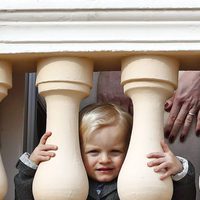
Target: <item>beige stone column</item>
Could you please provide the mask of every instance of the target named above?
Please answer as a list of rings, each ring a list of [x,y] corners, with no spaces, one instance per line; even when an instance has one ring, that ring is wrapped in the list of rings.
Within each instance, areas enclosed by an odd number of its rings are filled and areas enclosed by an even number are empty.
[[[124,92],[132,99],[134,107],[134,122],[130,144],[127,155],[118,179],[118,185],[119,195],[121,200],[171,200],[173,190],[171,177],[163,181],[160,180],[160,175],[154,172],[153,168],[149,168],[147,165],[148,160],[146,155],[151,152],[161,151],[160,141],[163,139],[163,128],[164,106],[165,100],[171,96],[177,84],[178,68],[178,63],[175,59],[162,56],[137,56],[124,59],[122,63],[122,73],[121,82],[124,87]]]
[[[12,73],[11,64],[7,62],[3,61],[0,61],[0,103],[7,95],[7,93],[8,89],[12,87]],[[3,164],[1,154],[0,155],[0,200],[4,199],[5,196],[7,192],[7,188],[8,186],[6,173]],[[1,150],[1,145],[0,148]]]
[[[93,65],[91,61],[83,58],[76,58],[68,57],[66,58],[57,58],[47,59],[39,62],[37,70],[37,77],[36,84],[38,85],[39,93],[45,98],[47,106],[47,130],[52,131],[52,136],[47,141],[47,143],[57,145],[58,149],[56,152],[56,156],[49,161],[41,163],[38,168],[33,183],[33,192],[35,200],[84,200],[87,198],[88,190],[88,182],[86,173],[82,161],[80,152],[79,139],[78,117],[80,101],[89,94],[92,83],[92,79]]]

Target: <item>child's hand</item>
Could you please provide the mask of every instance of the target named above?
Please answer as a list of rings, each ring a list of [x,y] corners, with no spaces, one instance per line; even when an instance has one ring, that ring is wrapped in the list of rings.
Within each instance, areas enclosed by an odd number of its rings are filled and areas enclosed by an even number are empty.
[[[162,180],[172,175],[176,175],[178,173],[182,171],[183,167],[181,163],[171,151],[166,143],[162,140],[161,142],[161,146],[163,150],[163,152],[154,152],[147,155],[147,158],[154,158],[154,159],[146,164],[150,167],[155,167],[154,170],[157,174],[159,172],[163,172],[163,173],[160,177],[161,181]]]
[[[53,152],[49,152],[52,150],[56,150],[59,148],[55,145],[46,144],[47,139],[53,134],[50,132],[46,132],[41,138],[39,143],[37,147],[34,150],[30,156],[29,159],[33,162],[38,165],[40,162],[47,161],[51,159],[51,157],[54,157],[55,155],[55,153]]]

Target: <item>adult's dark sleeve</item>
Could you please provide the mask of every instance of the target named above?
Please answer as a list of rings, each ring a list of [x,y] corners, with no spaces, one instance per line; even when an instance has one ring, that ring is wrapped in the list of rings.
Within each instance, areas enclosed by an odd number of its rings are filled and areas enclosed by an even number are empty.
[[[174,189],[172,200],[194,200],[196,199],[196,195],[195,178],[195,169],[191,162],[189,161],[188,160],[189,167],[187,175],[185,177],[178,181],[173,181],[173,185]]]
[[[36,170],[33,169],[29,167],[19,160],[16,166],[19,171],[19,173],[14,177],[15,189],[15,200],[34,200],[34,198],[32,192],[32,184],[34,175],[36,171]]]

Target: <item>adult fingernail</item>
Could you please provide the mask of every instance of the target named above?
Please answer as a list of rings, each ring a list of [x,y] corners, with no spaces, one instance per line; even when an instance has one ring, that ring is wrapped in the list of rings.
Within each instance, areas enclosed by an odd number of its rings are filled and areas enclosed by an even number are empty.
[[[174,142],[175,137],[174,136],[170,136],[169,138],[169,142],[172,143]]]
[[[166,102],[164,106],[166,109],[169,105],[169,103]]]
[[[184,142],[185,140],[185,136],[181,136],[180,138],[180,142]]]
[[[196,134],[199,138],[200,134],[200,130],[197,130],[196,133]]]
[[[169,131],[165,131],[164,136],[165,134],[165,138],[168,138],[170,134],[170,132]]]

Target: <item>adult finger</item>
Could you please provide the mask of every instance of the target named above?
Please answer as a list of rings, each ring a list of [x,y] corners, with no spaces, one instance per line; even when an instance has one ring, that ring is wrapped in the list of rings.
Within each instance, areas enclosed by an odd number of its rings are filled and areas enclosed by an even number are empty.
[[[200,136],[200,109],[197,114],[197,118],[196,131],[196,135],[199,136]]]
[[[40,144],[46,144],[46,142],[48,138],[49,137],[53,134],[49,131],[45,132],[47,133],[43,133],[45,134],[42,136],[40,140]]]
[[[181,104],[179,101],[175,101],[170,112],[165,128],[164,127],[165,137],[167,137],[167,139],[170,135],[171,131],[173,127],[173,125],[177,117],[182,105]]]
[[[196,109],[198,108],[194,107],[188,112],[186,119],[185,118],[185,123],[184,123],[180,137],[180,141],[183,142],[184,142],[185,139],[189,132],[190,128],[192,124],[193,118],[194,118],[197,111]]]
[[[169,141],[172,142],[173,142],[176,137],[178,134],[185,121],[186,117],[189,112],[190,108],[188,103],[184,103],[186,104],[183,104],[174,123],[169,136]]]
[[[172,97],[167,100],[164,106],[164,108],[168,113],[171,109],[173,104],[174,97],[175,95],[172,96]]]

